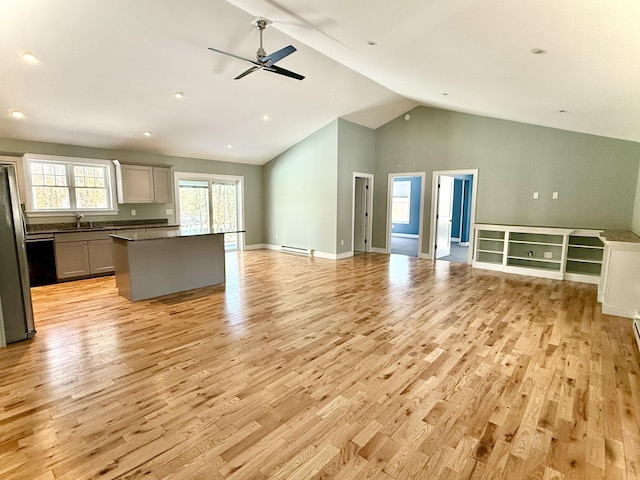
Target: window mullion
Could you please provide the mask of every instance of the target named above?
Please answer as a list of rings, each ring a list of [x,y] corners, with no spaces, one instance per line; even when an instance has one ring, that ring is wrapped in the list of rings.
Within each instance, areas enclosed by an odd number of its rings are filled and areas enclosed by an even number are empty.
[[[75,187],[75,178],[73,174],[74,164],[70,163],[66,164],[67,174],[67,182],[69,190],[70,202],[70,206],[71,210],[76,210],[77,208],[76,196]]]

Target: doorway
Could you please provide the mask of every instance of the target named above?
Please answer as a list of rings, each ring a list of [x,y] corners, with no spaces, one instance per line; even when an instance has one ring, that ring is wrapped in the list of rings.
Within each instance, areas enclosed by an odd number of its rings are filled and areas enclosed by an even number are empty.
[[[243,230],[243,210],[242,205],[243,177],[238,177],[176,172],[175,178],[177,218],[182,230],[194,233],[205,231],[230,231]],[[243,250],[243,236],[236,233],[229,233],[224,235],[224,241],[225,251]]]
[[[432,253],[432,258],[456,262],[471,263],[472,252],[469,247],[475,221],[475,209],[476,203],[478,170],[474,169],[463,170],[437,171],[433,173],[432,202],[430,241],[430,249]]]
[[[363,253],[370,251],[370,242],[372,231],[372,222],[371,222],[373,206],[373,182],[374,176],[370,174],[353,172],[353,201],[352,224],[352,255]]]
[[[421,249],[422,243],[424,192],[425,172],[412,172],[399,174],[389,174],[388,184],[387,221],[387,253],[418,257],[422,256]]]

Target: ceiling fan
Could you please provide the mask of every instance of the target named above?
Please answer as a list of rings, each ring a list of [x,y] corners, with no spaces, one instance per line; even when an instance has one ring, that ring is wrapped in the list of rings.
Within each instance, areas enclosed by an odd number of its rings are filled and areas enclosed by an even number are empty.
[[[242,78],[249,74],[261,69],[270,72],[275,73],[299,80],[303,80],[305,77],[296,73],[275,65],[279,61],[297,50],[296,48],[290,45],[268,55],[263,48],[263,30],[267,27],[268,21],[264,19],[257,19],[256,26],[260,33],[260,46],[256,54],[256,61],[252,60],[230,53],[210,47],[208,49],[216,52],[249,62],[254,65],[233,79],[237,80]]]

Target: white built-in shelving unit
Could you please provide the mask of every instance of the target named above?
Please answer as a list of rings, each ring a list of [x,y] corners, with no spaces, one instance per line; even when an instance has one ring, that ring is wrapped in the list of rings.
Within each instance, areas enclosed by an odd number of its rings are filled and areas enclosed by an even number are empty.
[[[563,279],[597,284],[600,276],[604,247],[598,236],[600,232],[596,230],[575,229],[548,227],[476,224],[473,261],[474,267],[561,280]]]

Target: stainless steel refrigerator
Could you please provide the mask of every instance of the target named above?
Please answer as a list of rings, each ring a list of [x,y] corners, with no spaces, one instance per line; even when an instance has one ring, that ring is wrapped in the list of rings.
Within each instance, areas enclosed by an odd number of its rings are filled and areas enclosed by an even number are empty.
[[[0,326],[4,331],[4,335],[0,335],[7,344],[31,338],[35,332],[29,282],[28,268],[25,244],[25,227],[17,187],[17,180],[15,167],[11,165],[0,165]]]

